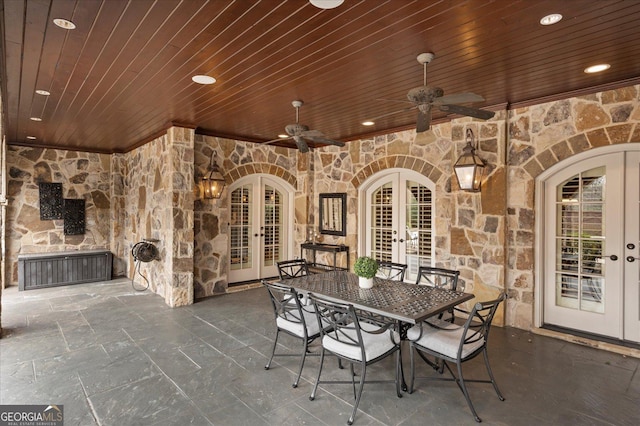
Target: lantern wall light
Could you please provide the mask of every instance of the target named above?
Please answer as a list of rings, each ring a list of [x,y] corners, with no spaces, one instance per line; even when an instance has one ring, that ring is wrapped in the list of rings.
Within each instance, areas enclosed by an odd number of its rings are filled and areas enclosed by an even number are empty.
[[[460,189],[468,191],[477,192],[481,190],[481,183],[484,175],[485,165],[484,160],[477,156],[475,152],[477,147],[476,146],[473,133],[471,129],[467,129],[466,134],[466,145],[463,149],[463,153],[458,159],[454,166],[456,176]]]
[[[221,196],[226,183],[226,182],[215,160],[216,152],[214,151],[211,157],[211,160],[207,171],[201,181],[203,199],[219,199]]]

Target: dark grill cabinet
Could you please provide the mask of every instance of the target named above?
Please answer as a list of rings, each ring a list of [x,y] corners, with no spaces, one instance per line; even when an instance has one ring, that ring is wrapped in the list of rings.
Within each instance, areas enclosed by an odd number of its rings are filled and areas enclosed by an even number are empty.
[[[23,254],[18,256],[18,272],[19,290],[25,290],[48,287],[110,280],[112,276],[112,264],[113,260],[112,253],[107,250],[82,250],[76,251],[49,253]]]

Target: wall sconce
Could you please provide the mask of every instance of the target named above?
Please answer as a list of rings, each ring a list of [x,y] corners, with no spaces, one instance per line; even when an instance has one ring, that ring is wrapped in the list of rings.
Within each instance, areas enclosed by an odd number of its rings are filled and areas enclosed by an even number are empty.
[[[481,190],[481,182],[484,174],[485,162],[475,154],[476,147],[473,133],[471,129],[466,129],[466,138],[467,144],[463,149],[463,153],[455,163],[454,168],[460,189],[468,191],[477,192]]]
[[[203,198],[208,199],[219,199],[226,184],[225,180],[215,160],[216,152],[214,151],[211,158],[207,173],[206,172],[201,181],[203,194]]]

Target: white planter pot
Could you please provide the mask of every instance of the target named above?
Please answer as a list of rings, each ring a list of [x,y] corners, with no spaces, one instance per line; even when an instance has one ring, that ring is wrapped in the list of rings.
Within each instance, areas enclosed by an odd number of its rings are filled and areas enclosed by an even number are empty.
[[[359,286],[360,288],[369,289],[373,287],[373,278],[371,278],[359,277]]]

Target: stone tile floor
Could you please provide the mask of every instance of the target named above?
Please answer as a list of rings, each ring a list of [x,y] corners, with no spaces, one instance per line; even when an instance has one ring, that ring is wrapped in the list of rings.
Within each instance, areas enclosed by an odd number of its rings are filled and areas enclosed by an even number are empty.
[[[64,404],[65,425],[300,425],[345,425],[351,409],[352,395],[349,385],[325,385],[313,402],[308,399],[319,358],[309,357],[298,389],[291,388],[298,358],[278,357],[270,370],[264,370],[274,335],[273,313],[264,289],[259,288],[206,299],[191,306],[170,309],[157,294],[134,292],[126,278],[107,282],[19,292],[15,286],[4,290],[2,297],[2,324],[5,332],[0,342],[0,404]],[[470,384],[470,394],[484,425],[640,425],[640,360],[513,329],[494,327],[489,352],[493,369],[506,401],[499,401],[490,385]],[[452,382],[420,382],[415,393],[396,398],[393,384],[370,384],[365,387],[355,425],[475,425],[461,392]],[[370,367],[370,379],[393,377],[393,358]],[[469,378],[484,371],[481,357],[464,365]],[[284,336],[282,350],[295,349],[299,342]],[[327,365],[332,375],[347,374],[330,361]],[[433,375],[434,371],[422,366],[418,374]],[[405,350],[405,365],[408,370],[408,358]]]

